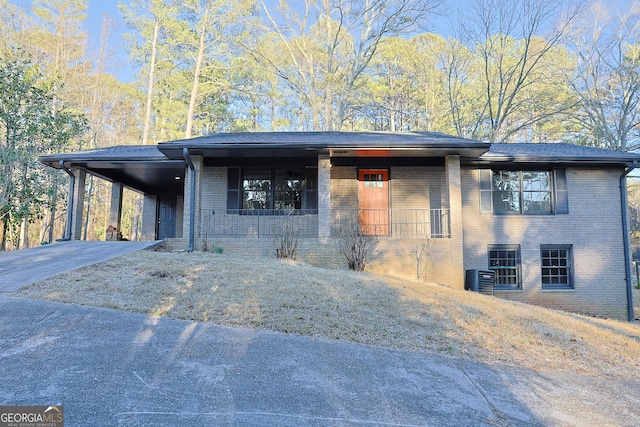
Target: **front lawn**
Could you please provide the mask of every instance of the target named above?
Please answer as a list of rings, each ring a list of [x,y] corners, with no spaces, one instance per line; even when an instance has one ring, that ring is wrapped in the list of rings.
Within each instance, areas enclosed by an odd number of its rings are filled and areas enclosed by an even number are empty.
[[[146,314],[275,331],[405,350],[443,353],[489,363],[500,362],[540,370],[564,370],[640,380],[640,325],[569,314],[422,282],[376,276],[344,270],[332,270],[265,258],[245,258],[224,254],[141,251],[94,266],[79,269],[21,289],[15,294],[20,296],[111,308]],[[640,290],[636,290],[636,307],[640,308]]]

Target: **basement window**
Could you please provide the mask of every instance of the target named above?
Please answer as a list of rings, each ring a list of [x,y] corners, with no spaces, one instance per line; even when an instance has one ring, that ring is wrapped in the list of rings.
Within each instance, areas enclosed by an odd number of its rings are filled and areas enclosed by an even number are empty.
[[[520,275],[521,270],[520,249],[520,245],[490,245],[488,253],[489,263],[488,268],[494,271],[496,280],[494,289],[499,290],[521,290],[521,284]]]
[[[573,289],[572,272],[572,249],[571,245],[543,245],[541,248],[541,263],[542,289],[548,290],[563,289]]]

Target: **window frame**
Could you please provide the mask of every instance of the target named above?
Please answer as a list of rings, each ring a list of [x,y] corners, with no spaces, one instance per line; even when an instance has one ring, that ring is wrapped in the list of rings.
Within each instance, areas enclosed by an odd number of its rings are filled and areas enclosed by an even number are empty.
[[[245,210],[264,210],[273,209],[274,199],[274,188],[273,170],[267,169],[255,169],[251,169],[243,170],[240,179],[241,184],[240,189],[240,209]],[[254,198],[246,198],[249,193],[257,194],[262,194],[265,196],[263,197],[256,198],[255,197],[256,203],[268,204],[268,207],[252,208],[245,206],[246,202]],[[254,182],[256,183],[247,187],[247,182]]]
[[[573,251],[573,246],[569,244],[549,244],[540,246],[541,285],[543,290],[575,290],[575,285],[573,275],[574,274]],[[566,283],[545,283],[545,276],[551,279],[556,278],[566,278]],[[560,258],[560,255],[554,256],[552,254],[545,256],[545,251],[566,251],[565,255]],[[560,264],[556,265],[549,264],[556,258]],[[559,271],[554,274],[553,270],[566,270],[563,275]],[[545,265],[545,259],[548,259],[549,265]],[[562,265],[562,260],[565,260],[565,265]],[[551,270],[546,275],[545,270]]]
[[[266,167],[255,166],[246,167],[234,166],[227,168],[227,214],[254,215],[271,215],[317,213],[317,167],[303,166],[288,166]],[[266,192],[262,206],[257,208],[245,207],[245,195],[250,192]],[[247,189],[244,182],[252,179],[258,181],[267,181],[269,185],[264,185],[265,189]],[[295,207],[278,207],[278,201],[285,201],[289,199],[293,200]],[[286,190],[289,186],[287,176],[293,176],[295,181],[299,181],[299,186]],[[300,193],[291,198],[286,194]],[[260,178],[252,178],[252,174],[263,176]],[[276,185],[278,180],[282,181],[282,185]]]
[[[501,216],[518,215],[543,216],[569,213],[566,173],[565,169],[528,168],[524,169],[496,168],[483,168],[478,170],[479,179],[480,213],[491,213]],[[494,184],[494,176],[497,172],[512,175],[517,174],[515,179],[509,180],[516,183],[517,189],[502,190],[516,194],[518,208],[510,210],[498,210],[494,199],[501,191],[496,190]],[[531,199],[530,195],[536,193],[547,193],[549,201],[549,210],[542,211],[538,210],[532,211],[525,209],[526,200]],[[525,174],[538,174],[543,172],[549,174],[549,190],[527,188]],[[535,187],[535,181],[531,181],[531,187]]]
[[[492,178],[491,176],[493,211],[495,215],[551,215],[553,212],[553,175],[552,171],[546,170],[492,170]],[[543,210],[530,211],[526,209],[526,205],[528,198],[527,196],[536,193],[544,193],[548,195],[548,210],[542,211]],[[548,174],[548,190],[544,191],[534,191],[526,187],[531,186],[525,178],[526,174],[540,174],[542,173]],[[516,209],[508,209],[498,210],[500,205],[496,203],[496,197],[505,193],[512,193],[515,197]],[[495,178],[497,174],[509,174],[510,176],[507,182],[512,184],[515,183],[515,188],[508,188],[504,190],[497,190],[495,184]]]
[[[519,244],[496,244],[492,245],[488,245],[487,257],[488,259],[488,269],[495,272],[496,282],[494,286],[494,290],[503,290],[507,291],[518,290],[522,290],[522,270],[521,249]],[[512,284],[498,283],[502,277],[509,277],[500,273],[503,271],[511,271],[515,269],[515,274],[510,277],[515,277],[516,283]],[[515,252],[513,257],[492,257],[492,252],[511,252]],[[513,258],[515,266],[495,265],[493,261],[507,261]]]

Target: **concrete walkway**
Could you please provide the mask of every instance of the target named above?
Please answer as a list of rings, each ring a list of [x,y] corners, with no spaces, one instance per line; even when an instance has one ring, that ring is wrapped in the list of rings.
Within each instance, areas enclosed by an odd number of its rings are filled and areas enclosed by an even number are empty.
[[[21,287],[60,273],[96,263],[139,250],[149,249],[159,245],[162,241],[148,242],[110,241],[68,241],[50,244],[23,250],[8,252],[0,252],[0,292],[12,292]]]
[[[84,306],[29,300],[0,294],[0,405],[64,405],[66,425],[151,426],[466,426],[635,426],[640,418],[640,383],[588,377],[575,373],[542,374],[522,368],[484,364],[427,354],[391,350],[282,334],[217,326],[209,323],[176,320]]]

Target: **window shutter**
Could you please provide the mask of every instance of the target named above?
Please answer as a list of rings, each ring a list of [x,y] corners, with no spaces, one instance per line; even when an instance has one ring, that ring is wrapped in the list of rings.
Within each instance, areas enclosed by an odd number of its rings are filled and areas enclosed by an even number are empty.
[[[308,209],[317,210],[318,206],[318,181],[317,177],[318,173],[318,167],[307,167],[305,171],[305,184],[304,201],[303,208]]]
[[[568,198],[568,194],[567,187],[565,169],[554,169],[555,183],[555,214],[569,214]]]
[[[227,167],[227,211],[231,210],[234,211],[240,208],[240,167]]]
[[[478,169],[479,176],[480,192],[480,213],[493,213],[492,200],[492,171],[489,169]]]

